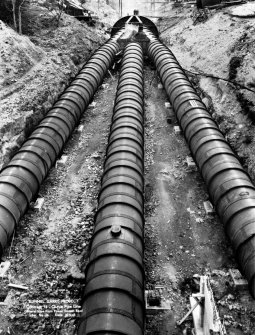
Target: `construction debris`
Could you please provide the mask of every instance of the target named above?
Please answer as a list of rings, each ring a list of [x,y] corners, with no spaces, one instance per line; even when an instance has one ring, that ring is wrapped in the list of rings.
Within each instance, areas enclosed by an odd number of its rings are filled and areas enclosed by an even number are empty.
[[[181,320],[177,322],[177,325],[181,325],[192,312],[195,331],[195,335],[207,335],[214,334],[227,335],[226,330],[223,324],[221,323],[218,310],[214,299],[213,292],[210,285],[209,276],[200,276],[200,289],[199,293],[193,293],[190,299],[191,308]]]
[[[3,278],[10,267],[11,263],[10,261],[6,261],[1,263],[0,264],[0,278]]]
[[[9,289],[10,288],[24,290],[28,290],[28,287],[26,286],[14,284],[9,283],[11,284],[8,284]]]
[[[231,269],[230,268],[229,273],[233,281],[235,287],[240,290],[248,289],[248,284],[247,280],[243,278],[243,277],[238,269]]]

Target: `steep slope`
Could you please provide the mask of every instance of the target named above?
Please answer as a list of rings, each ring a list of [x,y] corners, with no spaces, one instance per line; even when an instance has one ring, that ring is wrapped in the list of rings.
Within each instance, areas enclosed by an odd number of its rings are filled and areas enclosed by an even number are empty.
[[[62,91],[72,76],[76,74],[79,68],[94,50],[110,37],[105,32],[99,19],[95,27],[90,27],[85,23],[77,20],[69,15],[63,14],[59,27],[55,26],[50,12],[39,6],[33,9],[37,16],[34,20],[34,28],[33,35],[29,37],[18,34],[0,21],[0,108],[1,112],[0,131],[1,136],[0,145],[0,166],[6,163],[35,126],[42,118],[49,109],[54,101]]]
[[[193,81],[200,89],[202,97],[207,97],[211,108],[211,112],[235,150],[255,181],[255,158],[254,154],[255,150],[254,128],[255,114],[255,59],[254,55],[255,37],[255,21],[252,14],[255,9],[255,5],[250,3],[239,6],[231,7],[220,10],[211,10],[208,19],[201,23],[194,25],[192,19],[192,9],[185,9],[180,13],[169,11],[170,15],[162,19],[161,37],[166,44],[173,51],[179,62]]]

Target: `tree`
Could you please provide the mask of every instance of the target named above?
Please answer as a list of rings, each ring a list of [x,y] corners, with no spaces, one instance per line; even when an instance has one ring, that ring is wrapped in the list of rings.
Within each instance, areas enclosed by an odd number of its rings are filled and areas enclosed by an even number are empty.
[[[11,2],[6,0],[1,0],[0,3],[0,20],[1,20],[6,23],[10,25],[13,24],[12,6]]]
[[[27,0],[16,0],[16,6],[18,14],[17,13],[18,17],[18,31],[21,35],[22,33],[22,24],[21,9],[23,5],[24,5]]]
[[[29,4],[29,0],[2,0],[0,8],[2,13],[3,17],[1,15],[1,19],[7,23],[12,23],[15,30],[18,31],[21,35],[22,31],[22,9],[25,5],[28,6]],[[11,21],[10,16],[12,16],[12,20]],[[5,14],[7,14],[6,16],[5,18]]]
[[[17,26],[16,13],[16,9],[15,11],[16,7],[16,0],[12,0],[12,6],[13,20],[14,28],[17,32]]]
[[[45,0],[44,4],[43,2],[44,7],[45,7],[54,15],[54,19],[56,19],[57,25],[58,27],[63,11],[64,13],[65,5],[64,0]]]

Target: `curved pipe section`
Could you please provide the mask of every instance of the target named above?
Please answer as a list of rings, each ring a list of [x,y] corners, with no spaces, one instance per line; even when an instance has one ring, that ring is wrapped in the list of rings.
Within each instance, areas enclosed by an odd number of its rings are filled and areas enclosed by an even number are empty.
[[[143,57],[141,45],[134,43],[130,43],[125,50],[119,79],[111,128],[109,137],[104,169],[98,201],[98,209],[95,219],[95,226],[91,246],[89,262],[86,268],[86,283],[84,296],[83,309],[78,332],[79,335],[108,334],[142,335],[144,328],[144,281],[143,258],[143,227],[144,223],[143,214],[143,139]]]
[[[119,50],[118,45],[114,38],[98,49],[78,74],[67,89],[63,92],[58,100],[53,106],[46,116],[33,132],[14,156],[7,166],[2,169],[0,175],[0,258],[4,249],[18,222],[38,192],[41,184],[48,172],[55,162],[65,144],[102,81],[109,67],[113,61],[115,55]]]
[[[163,84],[176,114],[192,153],[207,186],[210,197],[223,224],[233,247],[237,260],[244,275],[248,281],[251,294],[255,299],[255,188],[246,172],[241,165],[238,159],[227,142],[191,84],[172,52],[160,42],[156,38],[149,44],[149,55],[154,61]]]
[[[119,32],[121,29],[125,28],[127,22],[131,23],[130,24],[134,23],[135,24],[142,23],[144,27],[145,28],[155,36],[158,37],[159,35],[158,29],[157,28],[155,24],[149,19],[143,16],[139,16],[133,15],[131,16],[127,16],[123,17],[116,22],[112,28],[111,32],[111,36],[115,36],[115,34]]]

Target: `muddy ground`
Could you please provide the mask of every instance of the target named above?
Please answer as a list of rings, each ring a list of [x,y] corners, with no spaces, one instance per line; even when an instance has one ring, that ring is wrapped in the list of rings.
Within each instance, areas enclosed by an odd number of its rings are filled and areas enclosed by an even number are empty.
[[[211,283],[220,313],[227,330],[227,335],[255,334],[255,306],[248,293],[237,291],[233,286],[228,272],[229,268],[237,268],[232,251],[217,216],[205,214],[203,203],[209,198],[199,172],[188,169],[186,159],[190,153],[183,136],[174,133],[175,119],[168,123],[168,111],[165,106],[167,99],[164,90],[158,88],[159,80],[148,63],[145,69],[145,221],[145,257],[146,287],[149,291],[157,286],[162,286],[161,304],[170,309],[166,313],[148,317],[146,335],[182,334],[186,327],[192,327],[191,318],[180,327],[176,328],[176,321],[181,319],[190,307],[188,298],[195,288],[192,276],[196,274],[208,274],[211,278]],[[1,301],[7,306],[0,306],[0,334],[55,334],[68,335],[75,334],[78,317],[53,318],[49,317],[31,316],[29,301],[45,299],[77,300],[79,306],[84,286],[84,268],[88,259],[89,242],[93,229],[93,218],[95,212],[117,81],[117,72],[112,79],[109,75],[105,80],[106,87],[99,90],[94,99],[97,107],[88,109],[80,121],[84,127],[81,133],[76,129],[61,155],[68,157],[65,165],[59,163],[51,170],[38,195],[44,199],[42,210],[37,212],[31,208],[17,228],[10,247],[6,251],[4,259],[12,262],[6,278],[1,281]],[[206,72],[239,82],[252,89],[254,45],[253,30],[255,26],[253,19],[243,20],[214,10],[208,21],[195,26],[187,13],[173,13],[171,27],[162,34],[163,41],[169,45],[184,68],[193,72]],[[24,136],[33,128],[33,117],[27,132],[21,134],[28,123],[19,122],[20,128],[16,133],[11,112],[23,119],[23,111],[32,111],[30,115],[44,114],[54,101],[51,89],[58,83],[64,87],[85,59],[107,36],[97,28],[86,28],[89,38],[76,34],[73,43],[67,44],[74,32],[68,25],[54,31],[47,29],[44,36],[35,35],[32,39],[39,49],[38,57],[46,56],[46,66],[39,60],[42,76],[34,65],[14,83],[4,86],[0,92],[4,97],[1,102],[8,112],[12,123],[1,131],[7,148],[11,137]],[[225,82],[200,75],[189,76],[203,98],[207,96],[212,114],[249,171],[254,179],[254,142],[252,113],[254,106],[250,93]],[[2,151],[1,162],[7,162],[13,150]],[[23,285],[28,288],[22,291],[8,287],[9,283]],[[169,26],[169,17],[160,24],[162,31]],[[29,103],[29,108],[19,108],[19,102]],[[221,30],[230,36],[221,42]],[[44,98],[37,100],[39,86]],[[68,46],[73,45],[71,61]],[[41,114],[42,103],[47,104]],[[78,22],[77,29],[84,29]],[[16,144],[23,142],[21,137]]]

